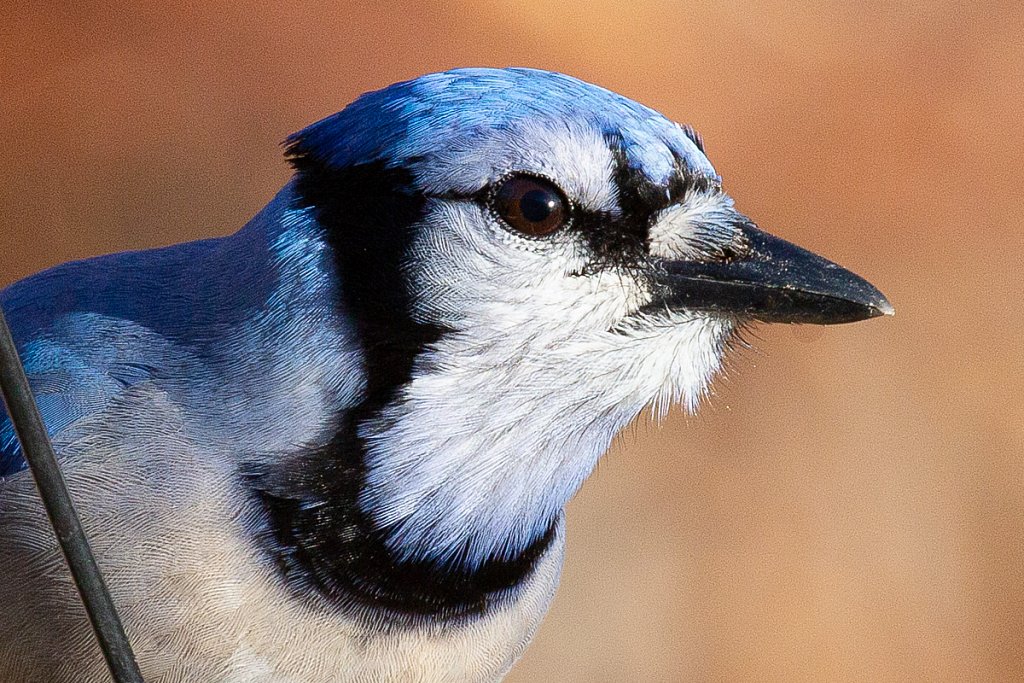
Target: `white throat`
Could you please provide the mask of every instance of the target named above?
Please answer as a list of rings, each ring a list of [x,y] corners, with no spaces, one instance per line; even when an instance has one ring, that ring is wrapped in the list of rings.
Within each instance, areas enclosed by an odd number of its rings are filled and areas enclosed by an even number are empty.
[[[491,558],[510,558],[526,549],[557,517],[608,447],[612,438],[650,403],[662,411],[676,401],[694,408],[716,370],[733,326],[729,322],[705,317],[636,319],[630,328],[575,337],[570,340],[540,333],[516,343],[512,335],[483,339],[453,334],[420,359],[412,381],[403,394],[363,435],[367,443],[367,481],[360,503],[378,525],[391,530],[390,548],[404,559],[429,559],[471,568]]]

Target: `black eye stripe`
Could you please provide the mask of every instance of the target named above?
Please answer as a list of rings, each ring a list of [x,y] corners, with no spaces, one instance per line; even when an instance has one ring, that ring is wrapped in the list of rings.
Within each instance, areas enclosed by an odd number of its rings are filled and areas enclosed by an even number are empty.
[[[580,237],[593,256],[589,270],[617,267],[635,268],[644,264],[649,258],[650,228],[660,212],[691,194],[720,191],[720,180],[714,176],[692,171],[681,156],[675,159],[675,169],[665,182],[654,182],[639,168],[631,164],[621,135],[608,133],[605,138],[613,160],[612,182],[619,211],[611,211],[586,208],[574,202],[571,195],[563,191],[553,179],[528,171],[511,172],[475,192],[467,194],[430,194],[435,198],[474,201],[489,211],[515,234],[540,239],[567,229]],[[511,192],[508,182],[531,183],[529,189]],[[545,209],[553,212],[560,202],[562,212],[550,221]],[[502,189],[510,191],[505,195],[501,194]]]

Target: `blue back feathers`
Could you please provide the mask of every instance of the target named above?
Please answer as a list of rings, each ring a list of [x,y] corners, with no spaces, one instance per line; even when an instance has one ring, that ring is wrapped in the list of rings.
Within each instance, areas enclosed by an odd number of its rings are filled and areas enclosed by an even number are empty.
[[[258,216],[250,225],[254,227],[227,238],[205,240],[159,249],[110,255],[61,265],[11,285],[0,293],[0,300],[31,382],[42,417],[52,438],[85,415],[102,409],[120,390],[159,372],[166,348],[158,348],[160,339],[181,344],[200,357],[218,352],[216,343],[224,333],[252,315],[253,311],[264,305],[275,282],[272,263],[266,256],[268,235]],[[0,406],[0,479],[26,467],[7,413]]]

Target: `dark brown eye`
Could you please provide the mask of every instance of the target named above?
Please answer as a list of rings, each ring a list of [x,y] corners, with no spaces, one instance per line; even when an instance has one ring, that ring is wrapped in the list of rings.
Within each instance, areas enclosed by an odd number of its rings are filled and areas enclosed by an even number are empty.
[[[511,228],[526,235],[537,237],[548,235],[558,230],[567,222],[569,215],[568,203],[561,191],[553,184],[541,178],[520,175],[511,177],[503,181],[493,196],[492,208]]]

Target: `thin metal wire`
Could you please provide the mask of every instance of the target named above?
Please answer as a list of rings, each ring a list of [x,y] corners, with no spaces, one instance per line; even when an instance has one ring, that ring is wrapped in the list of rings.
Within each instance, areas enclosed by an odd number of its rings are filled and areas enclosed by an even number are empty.
[[[115,683],[144,683],[143,679],[124,629],[90,548],[54,454],[53,448],[41,418],[4,314],[0,309],[0,389],[27,463],[35,479],[39,492],[76,584]]]

